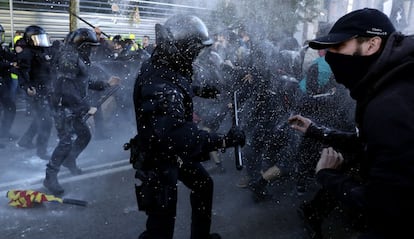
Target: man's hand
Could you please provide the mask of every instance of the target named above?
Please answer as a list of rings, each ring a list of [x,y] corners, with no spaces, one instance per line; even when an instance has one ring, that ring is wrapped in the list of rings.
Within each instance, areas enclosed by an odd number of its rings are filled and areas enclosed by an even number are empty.
[[[339,168],[342,164],[344,160],[344,159],[341,153],[336,152],[332,147],[327,147],[329,148],[323,148],[321,156],[317,164],[315,170],[317,174],[321,169],[329,168],[334,169],[335,169]]]
[[[231,68],[235,68],[234,67],[233,63],[229,60],[226,60],[222,63],[224,64],[231,67]]]
[[[120,78],[115,76],[110,76],[112,77],[108,80],[108,84],[111,86],[118,85],[120,82]]]
[[[233,126],[224,137],[224,143],[225,148],[237,146],[241,146],[242,147],[245,145],[246,141],[246,137],[244,131],[242,130],[237,126]]]
[[[288,122],[291,128],[292,128],[303,133],[305,133],[312,122],[309,118],[304,117],[300,115],[295,115],[290,117],[289,116]]]
[[[27,88],[27,94],[30,96],[35,96],[37,92],[35,88],[34,87],[31,87]]]
[[[246,84],[246,83],[251,84],[253,83],[253,77],[250,73],[246,75],[242,78],[242,82]]]
[[[89,115],[93,115],[97,112],[97,108],[95,107],[90,107],[89,111],[88,109],[88,113]]]
[[[95,27],[94,30],[97,35],[101,35],[102,32],[100,28],[99,27]]]

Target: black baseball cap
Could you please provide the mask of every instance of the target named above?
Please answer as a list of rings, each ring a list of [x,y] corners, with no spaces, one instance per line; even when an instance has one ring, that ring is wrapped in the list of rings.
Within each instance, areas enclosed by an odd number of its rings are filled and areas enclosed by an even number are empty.
[[[315,49],[323,49],[328,48],[333,45],[339,44],[353,38],[358,36],[367,37],[371,37],[378,36],[382,38],[387,38],[392,33],[396,31],[396,30],[388,17],[382,12],[376,9],[368,8],[365,8],[353,11],[339,18],[332,27],[328,34],[309,41],[309,47]]]

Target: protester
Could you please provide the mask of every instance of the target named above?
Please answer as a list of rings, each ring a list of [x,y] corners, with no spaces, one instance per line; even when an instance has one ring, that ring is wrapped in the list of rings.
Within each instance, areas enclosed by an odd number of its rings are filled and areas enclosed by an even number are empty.
[[[309,147],[313,141],[313,150],[322,150],[324,144],[334,147],[342,157],[346,157],[347,163],[341,167],[341,172],[358,176],[359,169],[359,164],[354,155],[360,155],[363,151],[363,146],[359,139],[356,131],[332,129],[321,125],[310,119],[301,115],[294,115],[288,119],[292,127],[303,134],[303,140],[307,140]],[[314,239],[319,239],[323,238],[323,229],[322,224],[329,216],[335,208],[339,208],[343,213],[348,215],[349,220],[352,224],[354,231],[364,227],[363,217],[359,210],[355,210],[346,206],[338,200],[324,188],[318,188],[316,192],[312,192],[313,196],[311,199],[306,199],[298,208],[298,214],[304,221],[306,230],[310,237]],[[307,164],[311,164],[315,165],[318,157],[317,155],[313,161],[314,153],[309,151]]]
[[[342,85],[338,84],[335,80],[332,72],[328,64],[325,60],[326,49],[322,49],[317,51],[319,55],[308,68],[303,78],[299,83],[300,93],[301,93],[297,102],[296,111],[302,115],[310,118],[319,124],[334,128],[345,130],[352,130],[354,127],[354,116],[353,112],[355,108],[355,104],[349,95],[349,91]],[[302,137],[295,156],[297,163],[297,190],[298,194],[304,194],[307,190],[308,186],[308,181],[314,182],[314,170],[313,166],[315,162],[307,159],[312,158],[318,158],[322,144],[306,137]]]
[[[213,44],[205,25],[197,16],[177,15],[168,19],[164,25],[156,24],[157,45],[150,59],[142,65],[141,72],[136,81],[134,91],[134,100],[138,135],[130,142],[132,152],[131,159],[137,172],[135,176],[143,182],[136,189],[139,209],[146,212],[147,216],[146,230],[138,237],[142,239],[173,239],[177,201],[177,180],[182,181],[191,191],[190,200],[192,209],[191,238],[196,239],[217,239],[222,238],[216,233],[210,233],[213,197],[213,180],[200,162],[210,159],[209,153],[218,149],[232,147],[238,145],[244,146],[245,140],[244,132],[234,126],[225,136],[201,130],[193,120],[193,100],[194,92],[191,85],[191,77],[193,73],[192,64],[194,60],[203,48]]]
[[[154,50],[155,46],[153,43],[150,43],[150,37],[146,35],[144,37],[143,35],[142,41],[142,45],[143,49],[147,51],[149,55],[150,54],[151,55]]]
[[[356,123],[359,128],[357,141],[362,142],[364,151],[358,159],[361,164],[361,174],[359,178],[352,177],[341,170],[346,159],[332,147],[324,148],[319,161],[316,166],[316,178],[323,188],[343,202],[365,214],[367,218],[367,230],[358,238],[405,238],[412,233],[410,218],[414,213],[414,194],[410,193],[414,190],[414,168],[413,164],[414,150],[411,146],[414,141],[414,113],[412,109],[414,102],[414,84],[412,80],[414,61],[414,39],[396,31],[388,17],[383,13],[375,9],[364,8],[346,14],[337,21],[327,35],[311,40],[308,45],[314,49],[328,49],[325,58],[333,71],[336,81],[349,89],[351,97],[357,101],[356,118]],[[293,128],[299,128],[303,126],[299,121],[292,119]],[[330,137],[325,132],[321,137]]]

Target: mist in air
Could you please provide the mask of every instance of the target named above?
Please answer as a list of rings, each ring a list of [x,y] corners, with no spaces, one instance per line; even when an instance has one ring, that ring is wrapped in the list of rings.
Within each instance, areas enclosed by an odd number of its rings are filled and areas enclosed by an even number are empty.
[[[228,105],[234,102],[233,96],[236,91],[240,126],[246,131],[247,143],[243,151],[245,157],[263,159],[263,167],[277,165],[287,170],[291,176],[298,171],[295,160],[302,137],[288,127],[287,119],[294,114],[301,114],[325,125],[350,130],[355,126],[353,122],[355,105],[347,90],[342,85],[335,85],[335,94],[330,98],[329,92],[323,92],[314,100],[320,104],[315,109],[303,103],[306,96],[300,88],[300,83],[304,78],[310,64],[318,56],[317,52],[307,47],[306,41],[315,37],[321,26],[328,26],[349,10],[345,3],[339,3],[339,10],[328,16],[326,6],[320,6],[316,0],[289,1],[279,0],[258,1],[242,0],[180,0],[146,1],[108,0],[96,5],[96,9],[84,7],[80,0],[80,15],[113,37],[118,34],[124,37],[133,35],[138,44],[144,35],[151,35],[151,43],[155,43],[154,24],[159,23],[163,24],[168,17],[177,13],[198,15],[206,23],[211,37],[217,42],[201,52],[194,65],[193,84],[203,87],[213,86],[221,93],[214,99],[193,98],[195,118],[202,128],[224,134],[229,130],[233,123],[233,108]],[[119,180],[131,187],[127,189],[133,192],[134,173],[129,163],[129,152],[123,150],[123,145],[137,134],[133,101],[133,87],[143,62],[150,57],[148,53],[137,51],[120,57],[107,56],[103,57],[92,56],[91,74],[104,82],[112,76],[121,78],[121,87],[99,107],[99,115],[88,120],[92,135],[91,142],[77,160],[79,166],[99,178],[99,183],[83,184],[81,189],[69,186],[67,197],[91,199],[92,205],[104,194],[108,196],[108,204],[125,196],[125,191],[118,191],[113,178],[101,176],[108,170],[128,171]],[[0,142],[7,145],[2,151],[0,182],[0,221],[4,223],[5,232],[29,238],[32,232],[45,232],[50,229],[60,231],[53,226],[53,221],[76,221],[84,215],[79,212],[78,218],[68,219],[64,208],[54,207],[45,217],[41,219],[47,226],[40,228],[27,226],[19,220],[36,220],[38,214],[6,207],[7,202],[3,195],[7,190],[29,188],[41,191],[47,162],[37,157],[35,150],[27,150],[17,147],[14,142]],[[17,113],[12,132],[21,136],[27,128],[31,119],[30,108],[26,101],[24,92],[19,92],[17,102]],[[402,32],[414,32],[404,19],[407,15],[396,6],[366,4],[371,1],[359,1],[354,8],[375,7],[387,11],[390,16],[395,16],[396,25]],[[60,37],[50,35],[52,39],[62,40],[60,29],[67,27],[55,27],[61,23],[44,20],[59,5],[58,1],[43,0],[44,4],[57,4],[47,12],[38,13],[42,18],[32,15],[30,22],[41,26],[48,23],[45,29],[49,32],[56,32]],[[125,218],[138,218],[135,198],[131,197],[128,203],[116,205]],[[63,167],[58,175],[66,187],[72,183],[68,171]],[[47,151],[51,154],[58,142],[54,125]],[[108,228],[120,218],[102,216],[99,211],[95,212]],[[226,173],[234,170],[232,150],[218,155],[231,162]],[[25,25],[17,16],[13,23],[23,30]],[[91,96],[96,101],[106,93],[93,92]],[[224,212],[235,211],[230,200]],[[31,11],[18,10],[15,15],[21,14],[30,16]],[[10,32],[9,21],[5,21],[6,30]],[[280,193],[287,197],[291,196],[287,190]],[[216,188],[224,187],[222,182],[218,182]],[[80,27],[89,27],[80,22]],[[59,12],[63,16],[67,17],[67,13]],[[22,6],[15,2],[15,8]],[[213,212],[227,218],[219,212]]]

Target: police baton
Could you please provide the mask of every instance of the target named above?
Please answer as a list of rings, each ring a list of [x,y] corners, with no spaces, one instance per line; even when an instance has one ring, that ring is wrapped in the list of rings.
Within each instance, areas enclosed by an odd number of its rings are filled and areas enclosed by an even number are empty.
[[[236,169],[238,170],[242,170],[243,166],[242,155],[241,150],[241,146],[239,145],[234,146],[235,158]],[[239,126],[238,111],[237,96],[237,92],[236,90],[233,94],[233,106],[234,110],[233,121],[233,125],[237,127]]]
[[[98,108],[108,99],[116,92],[121,88],[119,85],[113,85],[115,86],[111,86],[108,90],[106,90],[105,94],[101,97],[99,99],[95,104],[94,107]],[[82,122],[85,122],[89,119],[91,115],[87,113],[86,114],[82,116]],[[89,101],[89,98],[88,99]]]
[[[74,13],[70,11],[69,11],[71,15],[75,16],[77,18],[86,24],[95,29],[95,26],[90,23]],[[110,36],[102,31],[101,32],[102,34],[108,38],[110,38]]]

